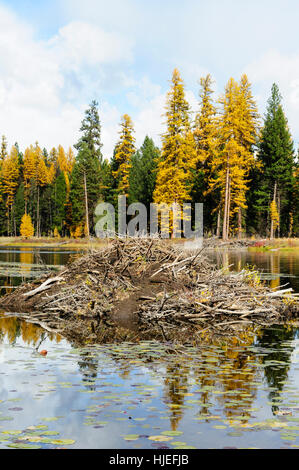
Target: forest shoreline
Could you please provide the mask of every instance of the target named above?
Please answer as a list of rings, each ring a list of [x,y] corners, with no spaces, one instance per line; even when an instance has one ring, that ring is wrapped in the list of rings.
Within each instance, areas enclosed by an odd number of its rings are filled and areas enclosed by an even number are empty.
[[[43,237],[39,238],[35,237],[25,239],[24,237],[0,237],[0,246],[11,247],[23,247],[44,248],[42,247],[81,249],[87,250],[92,249],[101,249],[107,246],[108,240],[93,238],[67,238]],[[220,238],[214,237],[205,237],[203,240],[203,246],[206,248],[238,248],[245,247],[252,251],[260,252],[273,250],[294,251],[299,250],[299,238],[278,238],[274,239],[264,238],[258,236],[254,239],[250,238],[241,238],[243,239],[234,238],[224,241]],[[181,245],[192,242],[192,240],[184,239],[178,239],[174,240],[169,240],[168,243],[176,245]]]
[[[299,313],[299,294],[293,294],[291,289],[278,288],[271,290],[262,283],[257,272],[252,270],[232,273],[219,269],[208,261],[204,254],[205,249],[183,250],[165,241],[142,239],[119,239],[111,242],[101,249],[89,251],[54,274],[50,273],[30,283],[23,284],[14,291],[0,299],[0,308],[7,314],[41,326],[50,333],[58,333],[77,344],[85,344],[123,341],[158,340],[183,343],[202,341],[203,336],[230,336],[241,330],[261,327],[297,318]]]

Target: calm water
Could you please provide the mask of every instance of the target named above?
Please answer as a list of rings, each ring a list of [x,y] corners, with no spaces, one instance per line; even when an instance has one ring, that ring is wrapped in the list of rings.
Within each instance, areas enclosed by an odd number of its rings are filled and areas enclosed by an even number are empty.
[[[77,256],[81,252],[60,248],[43,248],[21,247],[6,247],[0,246],[0,295],[10,292],[12,287],[20,285],[24,281],[28,281],[60,266],[65,264]]]
[[[246,333],[238,340],[212,344],[204,344],[199,348],[181,347],[179,352],[174,352],[171,346],[148,341],[137,345],[127,344],[90,347],[77,349],[58,336],[52,336],[35,326],[3,315],[0,319],[0,448],[20,447],[41,448],[170,448],[276,448],[299,447],[299,328],[288,326],[279,326],[263,330],[258,334]],[[256,265],[264,270],[264,277],[271,283],[291,283],[296,288],[298,281],[299,271],[298,256],[289,257],[278,253],[257,254],[242,252],[224,254],[219,263],[234,264],[230,269],[242,269],[247,263]],[[6,253],[2,259],[4,263],[21,261],[20,253]],[[56,264],[54,257],[58,253],[44,253],[47,265]],[[58,264],[63,263],[73,253],[61,253]],[[37,347],[49,351],[45,358],[35,352]],[[28,264],[36,265],[35,254]],[[34,266],[30,274],[41,268]]]

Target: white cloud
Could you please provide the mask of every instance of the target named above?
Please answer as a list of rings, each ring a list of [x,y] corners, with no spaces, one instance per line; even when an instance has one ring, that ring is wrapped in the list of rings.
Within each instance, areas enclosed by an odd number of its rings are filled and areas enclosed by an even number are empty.
[[[257,60],[248,65],[245,70],[249,77],[256,85],[259,91],[258,99],[261,111],[265,109],[267,99],[270,95],[271,86],[274,82],[278,85],[283,98],[283,107],[293,135],[299,136],[299,123],[298,119],[299,111],[299,51],[295,54],[284,54],[276,50],[270,50],[264,54]]]
[[[64,68],[78,70],[83,65],[88,65],[95,66],[101,64],[128,61],[132,61],[132,42],[126,38],[117,33],[106,32],[96,26],[84,22],[74,21],[60,29],[58,34],[48,42],[52,52],[59,62]]]
[[[94,92],[101,93],[101,87],[110,86],[114,79],[114,86],[127,80],[124,73],[117,71],[121,64],[132,61],[132,43],[121,36],[81,22],[73,22],[60,29],[57,35],[48,41],[39,41],[35,39],[33,29],[18,18],[7,8],[0,6],[0,134],[5,134],[11,146],[16,140],[22,148],[38,140],[41,145],[49,148],[61,144],[67,147],[76,141],[84,111]],[[109,146],[109,136],[106,130],[104,134]]]

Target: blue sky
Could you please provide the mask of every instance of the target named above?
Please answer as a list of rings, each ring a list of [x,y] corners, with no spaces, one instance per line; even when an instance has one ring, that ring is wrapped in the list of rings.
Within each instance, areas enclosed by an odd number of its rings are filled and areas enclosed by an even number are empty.
[[[164,130],[162,113],[173,68],[178,67],[185,82],[187,96],[193,110],[197,109],[199,78],[209,72],[214,77],[216,94],[220,93],[231,76],[238,80],[245,71],[253,85],[253,90],[262,115],[273,83],[277,81],[284,99],[284,107],[296,145],[299,140],[299,2],[295,0],[116,0],[13,0],[0,2],[0,134],[5,134],[12,145],[17,139],[22,148],[38,140],[41,145],[49,148],[61,144],[67,147],[76,141],[84,111],[92,99],[99,100],[103,134],[104,154],[109,159],[118,137],[118,125],[122,114],[129,113],[135,124],[137,144],[149,133],[159,145],[159,136]]]

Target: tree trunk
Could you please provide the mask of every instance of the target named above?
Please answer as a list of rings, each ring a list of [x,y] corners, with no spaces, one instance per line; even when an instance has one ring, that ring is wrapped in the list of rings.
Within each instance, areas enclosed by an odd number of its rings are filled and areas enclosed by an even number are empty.
[[[275,236],[274,221],[271,215],[271,230],[270,237],[272,240]],[[273,201],[277,202],[276,201],[277,187],[277,182],[275,182],[274,190],[274,194]]]
[[[281,200],[280,191],[278,191],[278,201],[277,208],[279,217],[278,228],[278,238],[280,238],[280,224],[281,218],[280,214],[281,210]]]
[[[36,231],[36,235],[38,239],[39,237],[39,185],[37,188],[38,197],[37,198],[37,216]]]
[[[9,204],[7,207],[7,234],[9,238],[10,232],[10,217]]]
[[[87,238],[90,238],[89,220],[88,202],[87,186],[86,181],[86,174],[84,171],[84,184],[85,198],[85,202],[86,220],[86,232]]]
[[[219,209],[218,213],[217,224],[217,230],[216,235],[219,239],[220,238],[221,222],[221,212]]]
[[[228,204],[227,211],[227,218],[226,229],[227,231],[226,236],[226,240],[230,239],[229,238],[230,219],[230,215],[231,201],[231,180],[229,176],[228,194],[228,201],[227,206]]]
[[[226,181],[225,194],[224,214],[223,223],[223,235],[222,233],[223,240],[227,240],[227,236],[228,230],[227,231],[228,213],[228,209],[229,189],[229,167],[227,163]]]
[[[239,207],[238,214],[238,239],[241,239],[242,237],[242,211],[241,207]]]

